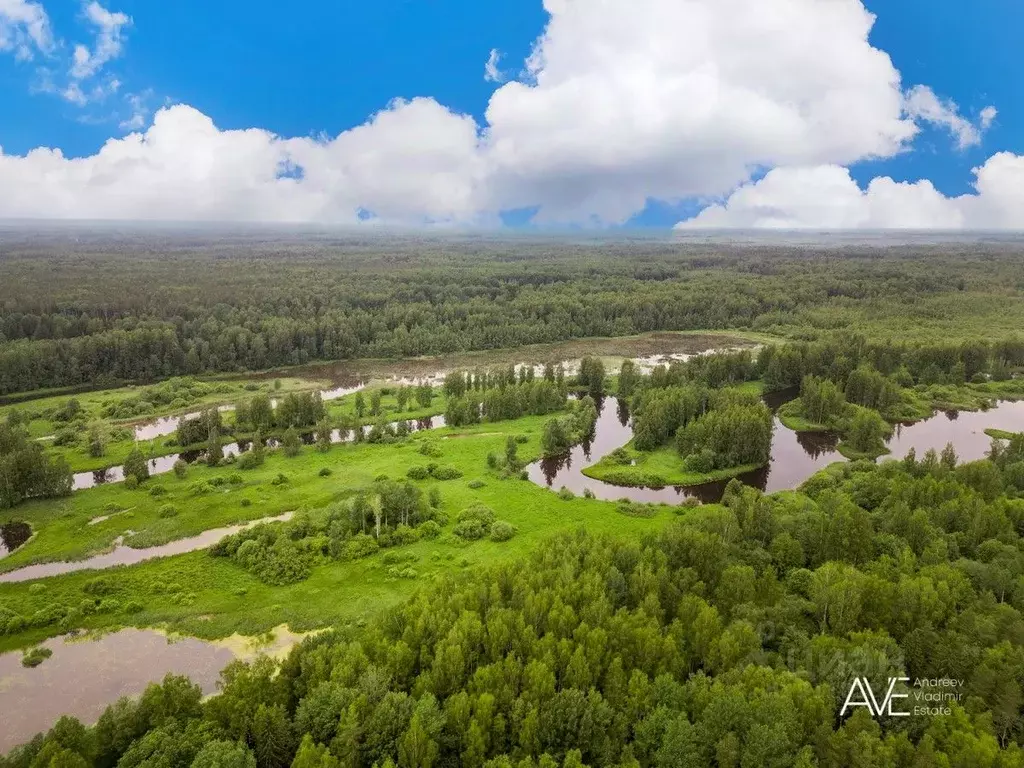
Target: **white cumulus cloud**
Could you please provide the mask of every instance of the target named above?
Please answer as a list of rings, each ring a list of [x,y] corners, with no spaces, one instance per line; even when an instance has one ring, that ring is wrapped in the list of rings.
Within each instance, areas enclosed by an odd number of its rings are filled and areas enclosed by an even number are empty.
[[[980,144],[982,132],[990,126],[997,113],[995,107],[989,106],[983,109],[979,117],[979,125],[975,125],[961,115],[956,104],[949,100],[942,100],[927,86],[917,85],[907,93],[905,110],[911,117],[925,121],[946,129],[953,135],[961,149]]]
[[[504,82],[506,78],[499,66],[502,56],[501,52],[497,49],[491,49],[489,57],[485,65],[485,72],[484,77],[485,81],[499,83]]]
[[[41,4],[27,0],[0,0],[0,51],[13,51],[18,59],[25,60],[33,58],[36,52],[46,53],[53,49],[54,43],[49,17]]]
[[[322,140],[280,137],[260,129],[221,131],[209,117],[184,104],[159,111],[148,130],[110,141],[91,157],[67,158],[59,150],[41,148],[22,156],[0,156],[0,216],[316,221],[356,222],[366,210],[385,222],[491,222],[499,211],[536,207],[538,222],[622,223],[653,200],[719,199],[736,192],[721,209],[727,213],[748,194],[778,198],[777,213],[761,216],[765,221],[818,220],[817,226],[847,226],[846,222],[889,220],[876,199],[914,200],[915,217],[950,224],[948,202],[926,182],[906,185],[883,181],[859,191],[843,167],[865,159],[889,157],[908,149],[923,122],[946,127],[962,146],[974,145],[996,116],[995,108],[984,109],[974,123],[924,85],[907,90],[889,56],[868,41],[874,18],[859,0],[543,0],[549,19],[519,77],[494,90],[482,125],[427,98],[398,101],[355,128]],[[74,97],[89,100],[92,88],[107,62],[119,54],[127,17],[91,2],[86,12],[98,30],[96,44],[77,57],[71,71]],[[992,187],[991,198],[1016,194],[995,157],[978,175],[979,198],[986,182]],[[788,178],[801,173],[841,202],[814,199]],[[146,125],[145,100],[136,100],[123,128],[138,131]],[[488,79],[501,79],[497,49],[484,67]],[[776,167],[756,186],[749,179]]]
[[[1000,152],[975,171],[975,192],[957,197],[945,197],[927,180],[902,184],[884,176],[874,179],[862,190],[846,168],[832,165],[775,168],[758,181],[741,186],[722,203],[707,207],[694,218],[676,225],[678,229],[758,229],[1017,229],[1024,228],[1024,157]]]
[[[123,29],[131,23],[130,17],[121,12],[111,12],[94,0],[84,7],[84,16],[95,29],[95,39],[92,49],[83,44],[75,44],[69,75],[71,82],[65,92],[65,98],[82,105],[87,99],[81,87],[82,82],[100,74],[106,64],[121,55],[123,44]],[[96,94],[102,96],[105,88]],[[77,95],[75,99],[67,94]]]
[[[383,220],[403,221],[421,217],[443,220],[473,217],[479,159],[475,152],[476,130],[471,119],[451,113],[432,100],[422,99],[395,103],[363,125],[325,142],[307,138],[283,139],[259,129],[220,131],[208,117],[186,105],[159,110],[147,132],[109,140],[93,157],[67,158],[58,149],[36,149],[23,156],[0,155],[0,217],[40,217],[95,219],[302,221],[357,222],[359,209],[368,210]]]

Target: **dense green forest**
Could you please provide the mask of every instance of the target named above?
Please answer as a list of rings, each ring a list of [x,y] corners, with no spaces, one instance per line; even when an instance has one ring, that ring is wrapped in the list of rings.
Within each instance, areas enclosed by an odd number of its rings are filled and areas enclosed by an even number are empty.
[[[264,369],[322,360],[408,356],[513,347],[576,338],[626,335],[658,330],[749,329],[799,338],[842,329],[936,338],[961,337],[983,330],[1006,333],[1024,325],[1019,254],[1008,247],[979,245],[963,252],[945,246],[910,249],[824,249],[711,247],[652,241],[583,244],[570,241],[416,241],[382,238],[377,241],[228,238],[206,242],[183,236],[147,242],[141,250],[124,241],[81,236],[76,242],[42,238],[35,244],[11,242],[0,253],[0,394],[45,388],[156,380],[174,375]]]
[[[90,729],[68,717],[2,761],[4,768],[43,766],[404,766],[794,766],[1023,766],[1024,613],[1024,497],[1024,438],[1018,437],[985,460],[958,465],[955,453],[899,461],[837,465],[809,482],[802,493],[767,496],[733,482],[721,505],[691,509],[675,523],[641,541],[566,532],[524,559],[442,582],[367,626],[307,640],[283,663],[234,664],[223,673],[223,693],[203,703],[198,688],[173,676],[135,701],[119,701]],[[844,719],[836,715],[855,676],[883,685],[888,677],[908,677],[913,717],[874,719],[864,707]],[[958,682],[952,698],[914,703],[919,681],[939,678]],[[254,534],[230,542],[214,554],[240,554]]]
[[[961,462],[954,445],[887,459],[887,438],[899,424],[1024,398],[1024,304],[1019,252],[997,245],[901,249],[773,248],[637,242],[278,238],[67,239],[7,240],[1,255],[0,341],[0,521],[25,538],[5,553],[0,573],[162,544],[245,522],[212,547],[103,571],[59,572],[0,584],[0,638],[32,676],[44,674],[60,660],[58,633],[143,627],[217,640],[289,624],[294,631],[319,630],[283,659],[230,664],[217,697],[179,676],[115,704],[93,725],[68,717],[0,760],[0,768],[455,768],[775,767],[1024,768],[1024,439],[993,413],[986,458]],[[686,348],[718,351],[654,364],[618,338],[615,356],[577,341],[573,355],[542,349],[419,362],[443,381],[391,367],[395,381],[320,365],[272,375],[208,376],[356,358],[431,355],[664,330],[733,330],[736,336]],[[823,433],[850,462],[813,467],[771,496],[730,479],[780,462],[773,445],[784,430]],[[893,678],[905,678],[893,689],[913,714],[901,717],[842,707],[858,677],[881,699]],[[72,492],[71,473],[121,463],[125,480]],[[583,486],[562,487],[537,475],[582,459]],[[714,498],[642,494],[717,481]],[[167,431],[137,440],[136,419],[168,418]],[[927,681],[950,681],[934,699]]]

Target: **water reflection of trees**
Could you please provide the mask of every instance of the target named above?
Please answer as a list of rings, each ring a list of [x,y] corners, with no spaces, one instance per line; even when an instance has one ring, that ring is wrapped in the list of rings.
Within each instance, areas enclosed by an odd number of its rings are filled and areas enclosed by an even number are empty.
[[[840,438],[837,433],[827,432],[796,432],[797,442],[809,457],[816,459],[826,454],[836,452],[839,444]]]
[[[564,470],[569,470],[572,466],[572,452],[561,456],[546,457],[541,460],[540,465],[548,486],[552,486],[558,474]]]
[[[630,417],[629,403],[624,399],[617,399],[617,415],[621,426],[626,427],[629,425]]]
[[[13,521],[0,525],[0,554],[5,554],[14,550],[23,545],[31,536],[32,531],[31,527],[28,523],[21,521]]]

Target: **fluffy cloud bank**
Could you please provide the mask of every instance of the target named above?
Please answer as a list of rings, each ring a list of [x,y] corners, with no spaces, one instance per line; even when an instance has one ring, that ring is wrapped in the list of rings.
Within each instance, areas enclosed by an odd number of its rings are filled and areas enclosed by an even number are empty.
[[[832,165],[774,169],[759,181],[741,186],[724,203],[707,207],[695,218],[677,225],[679,229],[703,228],[846,229],[1012,229],[1024,227],[1024,157],[1000,152],[975,171],[975,193],[952,198],[943,195],[927,180],[910,183],[898,183],[887,177],[876,178],[862,191],[846,168]]]
[[[327,140],[279,137],[259,129],[222,131],[204,114],[184,104],[159,111],[147,131],[111,140],[93,156],[68,159],[55,149],[37,149],[24,156],[0,156],[0,216],[354,222],[370,213],[386,222],[491,222],[498,211],[537,207],[537,222],[621,223],[644,208],[648,201],[724,196],[746,182],[758,167],[826,168],[838,190],[843,166],[866,158],[888,157],[908,147],[923,121],[946,127],[961,147],[977,143],[996,112],[985,111],[974,124],[924,86],[906,90],[890,58],[867,41],[874,17],[856,0],[544,0],[550,20],[526,64],[525,75],[494,90],[483,126],[427,98],[396,102],[361,125]],[[112,42],[82,56],[83,67],[114,50]],[[111,17],[105,27],[116,33],[127,20]]]

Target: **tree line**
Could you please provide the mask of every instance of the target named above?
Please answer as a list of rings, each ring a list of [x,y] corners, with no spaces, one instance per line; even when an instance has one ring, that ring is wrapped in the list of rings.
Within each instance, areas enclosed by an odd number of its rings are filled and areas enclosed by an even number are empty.
[[[0,254],[6,279],[0,290],[0,394],[54,387],[152,381],[178,375],[267,369],[319,360],[403,357],[511,347],[579,338],[617,336],[663,330],[752,329],[815,337],[836,328],[853,330],[880,306],[894,313],[933,298],[966,299],[957,308],[968,320],[997,302],[1014,311],[1020,284],[1015,253],[885,253],[812,254],[805,251],[718,250],[717,254],[658,245],[548,248],[522,243],[507,252],[497,245],[395,254],[348,247],[291,253],[288,259],[267,259],[235,251],[226,256],[201,245],[174,249],[157,257],[141,253]],[[940,373],[946,360],[940,355],[934,364]],[[965,374],[972,376],[972,360],[966,359]]]

